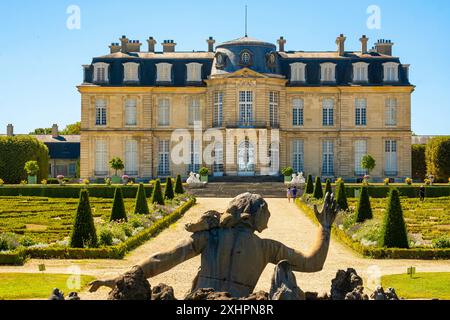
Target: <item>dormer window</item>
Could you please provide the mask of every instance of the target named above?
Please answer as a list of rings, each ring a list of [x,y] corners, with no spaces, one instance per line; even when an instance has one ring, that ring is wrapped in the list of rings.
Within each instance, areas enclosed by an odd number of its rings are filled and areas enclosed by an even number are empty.
[[[336,64],[332,63],[322,63],[321,66],[321,82],[335,82],[336,80],[335,74]]]
[[[186,64],[187,72],[187,82],[200,82],[202,81],[201,72],[202,68],[202,64],[198,63],[188,63],[190,64]]]
[[[159,82],[171,82],[171,76],[172,64],[166,63],[158,63],[157,65],[156,63],[157,72],[157,76],[156,81]]]
[[[384,70],[384,82],[399,82],[398,71],[399,64],[394,62],[388,62],[383,64]]]
[[[290,81],[293,82],[306,82],[305,71],[306,64],[302,63],[293,63],[290,65],[291,69],[291,77]]]
[[[109,68],[109,64],[101,62],[100,62],[93,64],[94,68],[94,82],[97,83],[105,83],[109,82],[109,77],[108,72]]]
[[[368,68],[369,64],[364,62],[356,62],[358,63],[353,63],[353,82],[368,82]]]
[[[138,63],[128,62],[130,63],[125,63],[123,64],[124,68],[124,82],[138,82],[139,80],[139,76],[138,72],[139,68],[139,64]]]

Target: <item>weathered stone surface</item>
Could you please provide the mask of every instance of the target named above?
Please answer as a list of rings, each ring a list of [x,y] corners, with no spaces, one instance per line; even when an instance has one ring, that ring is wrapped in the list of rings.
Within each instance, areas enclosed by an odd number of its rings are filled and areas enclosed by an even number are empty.
[[[241,298],[240,300],[254,301],[260,301],[269,300],[269,295],[267,292],[261,291],[257,291],[259,292],[253,293],[249,296],[245,298]]]
[[[116,284],[113,290],[108,294],[108,300],[151,300],[151,288],[149,283],[145,277],[142,268],[138,267],[134,267],[132,270],[119,277],[116,281]]]
[[[207,288],[203,289],[199,289],[193,292],[188,294],[185,298],[185,300],[234,300],[229,293],[225,292],[215,292],[215,290],[211,288]]]
[[[383,287],[379,286],[378,286],[375,291],[370,295],[371,299],[376,300],[399,300],[394,288],[388,288],[386,292],[384,291]]]
[[[80,300],[80,297],[79,297],[77,292],[71,292],[70,294],[69,292],[68,300]]]
[[[214,228],[218,228],[220,224],[220,218],[221,214],[219,212],[211,210],[212,211],[208,211],[202,215],[198,222],[194,223],[189,223],[185,225],[185,230],[192,233],[210,230]]]
[[[271,283],[270,296],[270,300],[305,300],[305,296],[304,294],[297,285],[296,278],[288,261],[284,260],[279,263],[275,268]]]
[[[152,300],[176,300],[173,287],[169,286],[165,284],[160,284],[152,288]]]
[[[363,286],[363,281],[361,277],[357,275],[356,271],[352,268],[348,268],[347,271],[342,270],[338,270],[336,277],[332,280],[331,289],[331,300],[344,300],[347,294],[351,292],[360,286]]]
[[[63,292],[61,291],[57,288],[53,289],[50,297],[49,300],[65,300]]]
[[[353,290],[353,291],[346,294],[345,299],[346,300],[369,300],[369,298],[367,294],[364,294],[364,287],[360,286],[359,286]]]

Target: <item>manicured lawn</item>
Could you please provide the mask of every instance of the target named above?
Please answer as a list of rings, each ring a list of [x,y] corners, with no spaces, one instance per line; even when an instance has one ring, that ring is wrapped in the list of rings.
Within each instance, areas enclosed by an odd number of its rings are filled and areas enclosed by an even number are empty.
[[[78,292],[85,287],[95,278],[88,276],[81,276],[80,283],[81,288],[77,289],[69,289],[67,285],[70,275],[54,274],[47,274],[43,273],[35,274],[11,274],[7,273],[5,274],[0,274],[0,300],[11,300],[34,299],[46,299],[50,297],[53,288],[57,288],[63,291],[66,298],[70,292],[74,291]],[[69,283],[73,283],[70,280]]]
[[[385,288],[391,287],[395,288],[398,295],[403,298],[410,299],[431,299],[435,298],[443,300],[450,300],[450,273],[417,273],[412,279],[408,274],[382,276],[382,286]]]

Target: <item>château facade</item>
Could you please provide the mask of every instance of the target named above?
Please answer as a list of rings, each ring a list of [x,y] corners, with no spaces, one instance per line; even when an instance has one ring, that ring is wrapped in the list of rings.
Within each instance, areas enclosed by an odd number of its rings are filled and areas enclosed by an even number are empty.
[[[367,174],[360,164],[362,156],[369,154],[375,158],[377,164],[371,175],[376,179],[388,178],[401,179],[411,176],[411,97],[414,87],[409,81],[409,65],[402,64],[399,58],[392,55],[393,42],[379,39],[373,48],[368,51],[368,37],[360,37],[361,49],[357,51],[345,51],[345,36],[341,35],[336,39],[337,51],[323,52],[285,51],[285,38],[277,39],[278,46],[246,36],[214,47],[215,41],[210,37],[207,41],[209,50],[202,52],[178,52],[173,40],[164,40],[162,52],[156,52],[156,42],[151,36],[148,40],[148,52],[141,52],[141,42],[122,37],[119,43],[111,43],[109,55],[94,58],[91,64],[84,66],[84,82],[77,87],[81,95],[81,152],[80,161],[81,177],[102,178],[114,174],[108,163],[112,157],[120,157],[125,163],[124,173],[139,180],[179,174],[185,176],[203,166],[209,167],[211,174],[237,176],[280,175],[280,168],[291,166],[297,172],[332,178],[342,177],[351,181]],[[177,142],[171,138],[175,129],[185,129],[192,134],[188,157],[189,163],[180,163],[171,158],[171,153]],[[213,127],[224,136],[234,135],[233,142],[214,140],[212,148],[213,163],[205,163],[201,157],[209,144],[204,137],[196,140],[193,134],[195,126],[199,121],[203,134]],[[257,159],[261,154],[261,140],[267,147],[268,164],[261,164]]]

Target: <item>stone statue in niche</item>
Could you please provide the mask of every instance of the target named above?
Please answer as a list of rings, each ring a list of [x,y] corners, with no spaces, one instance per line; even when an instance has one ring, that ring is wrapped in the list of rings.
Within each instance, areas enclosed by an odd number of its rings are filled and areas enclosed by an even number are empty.
[[[303,253],[272,239],[262,239],[254,233],[261,232],[266,229],[271,214],[267,203],[260,195],[245,193],[234,198],[223,213],[212,211],[207,212],[197,223],[186,226],[187,230],[193,231],[192,235],[178,245],[164,252],[154,254],[134,267],[131,271],[148,279],[165,272],[179,264],[201,254],[201,266],[192,284],[191,293],[203,289],[210,288],[217,292],[228,292],[232,298],[247,297],[251,295],[266,265],[270,263],[277,265],[272,283],[271,294],[274,299],[300,299],[304,297],[303,293],[297,286],[292,271],[313,273],[322,270],[325,261],[328,253],[332,225],[335,219],[338,209],[333,195],[329,194],[325,195],[324,206],[320,212],[314,207],[315,214],[319,222],[319,227],[315,243],[309,253]],[[119,277],[115,279],[98,280],[91,283],[90,291],[95,291],[103,285],[115,289],[123,277]]]

